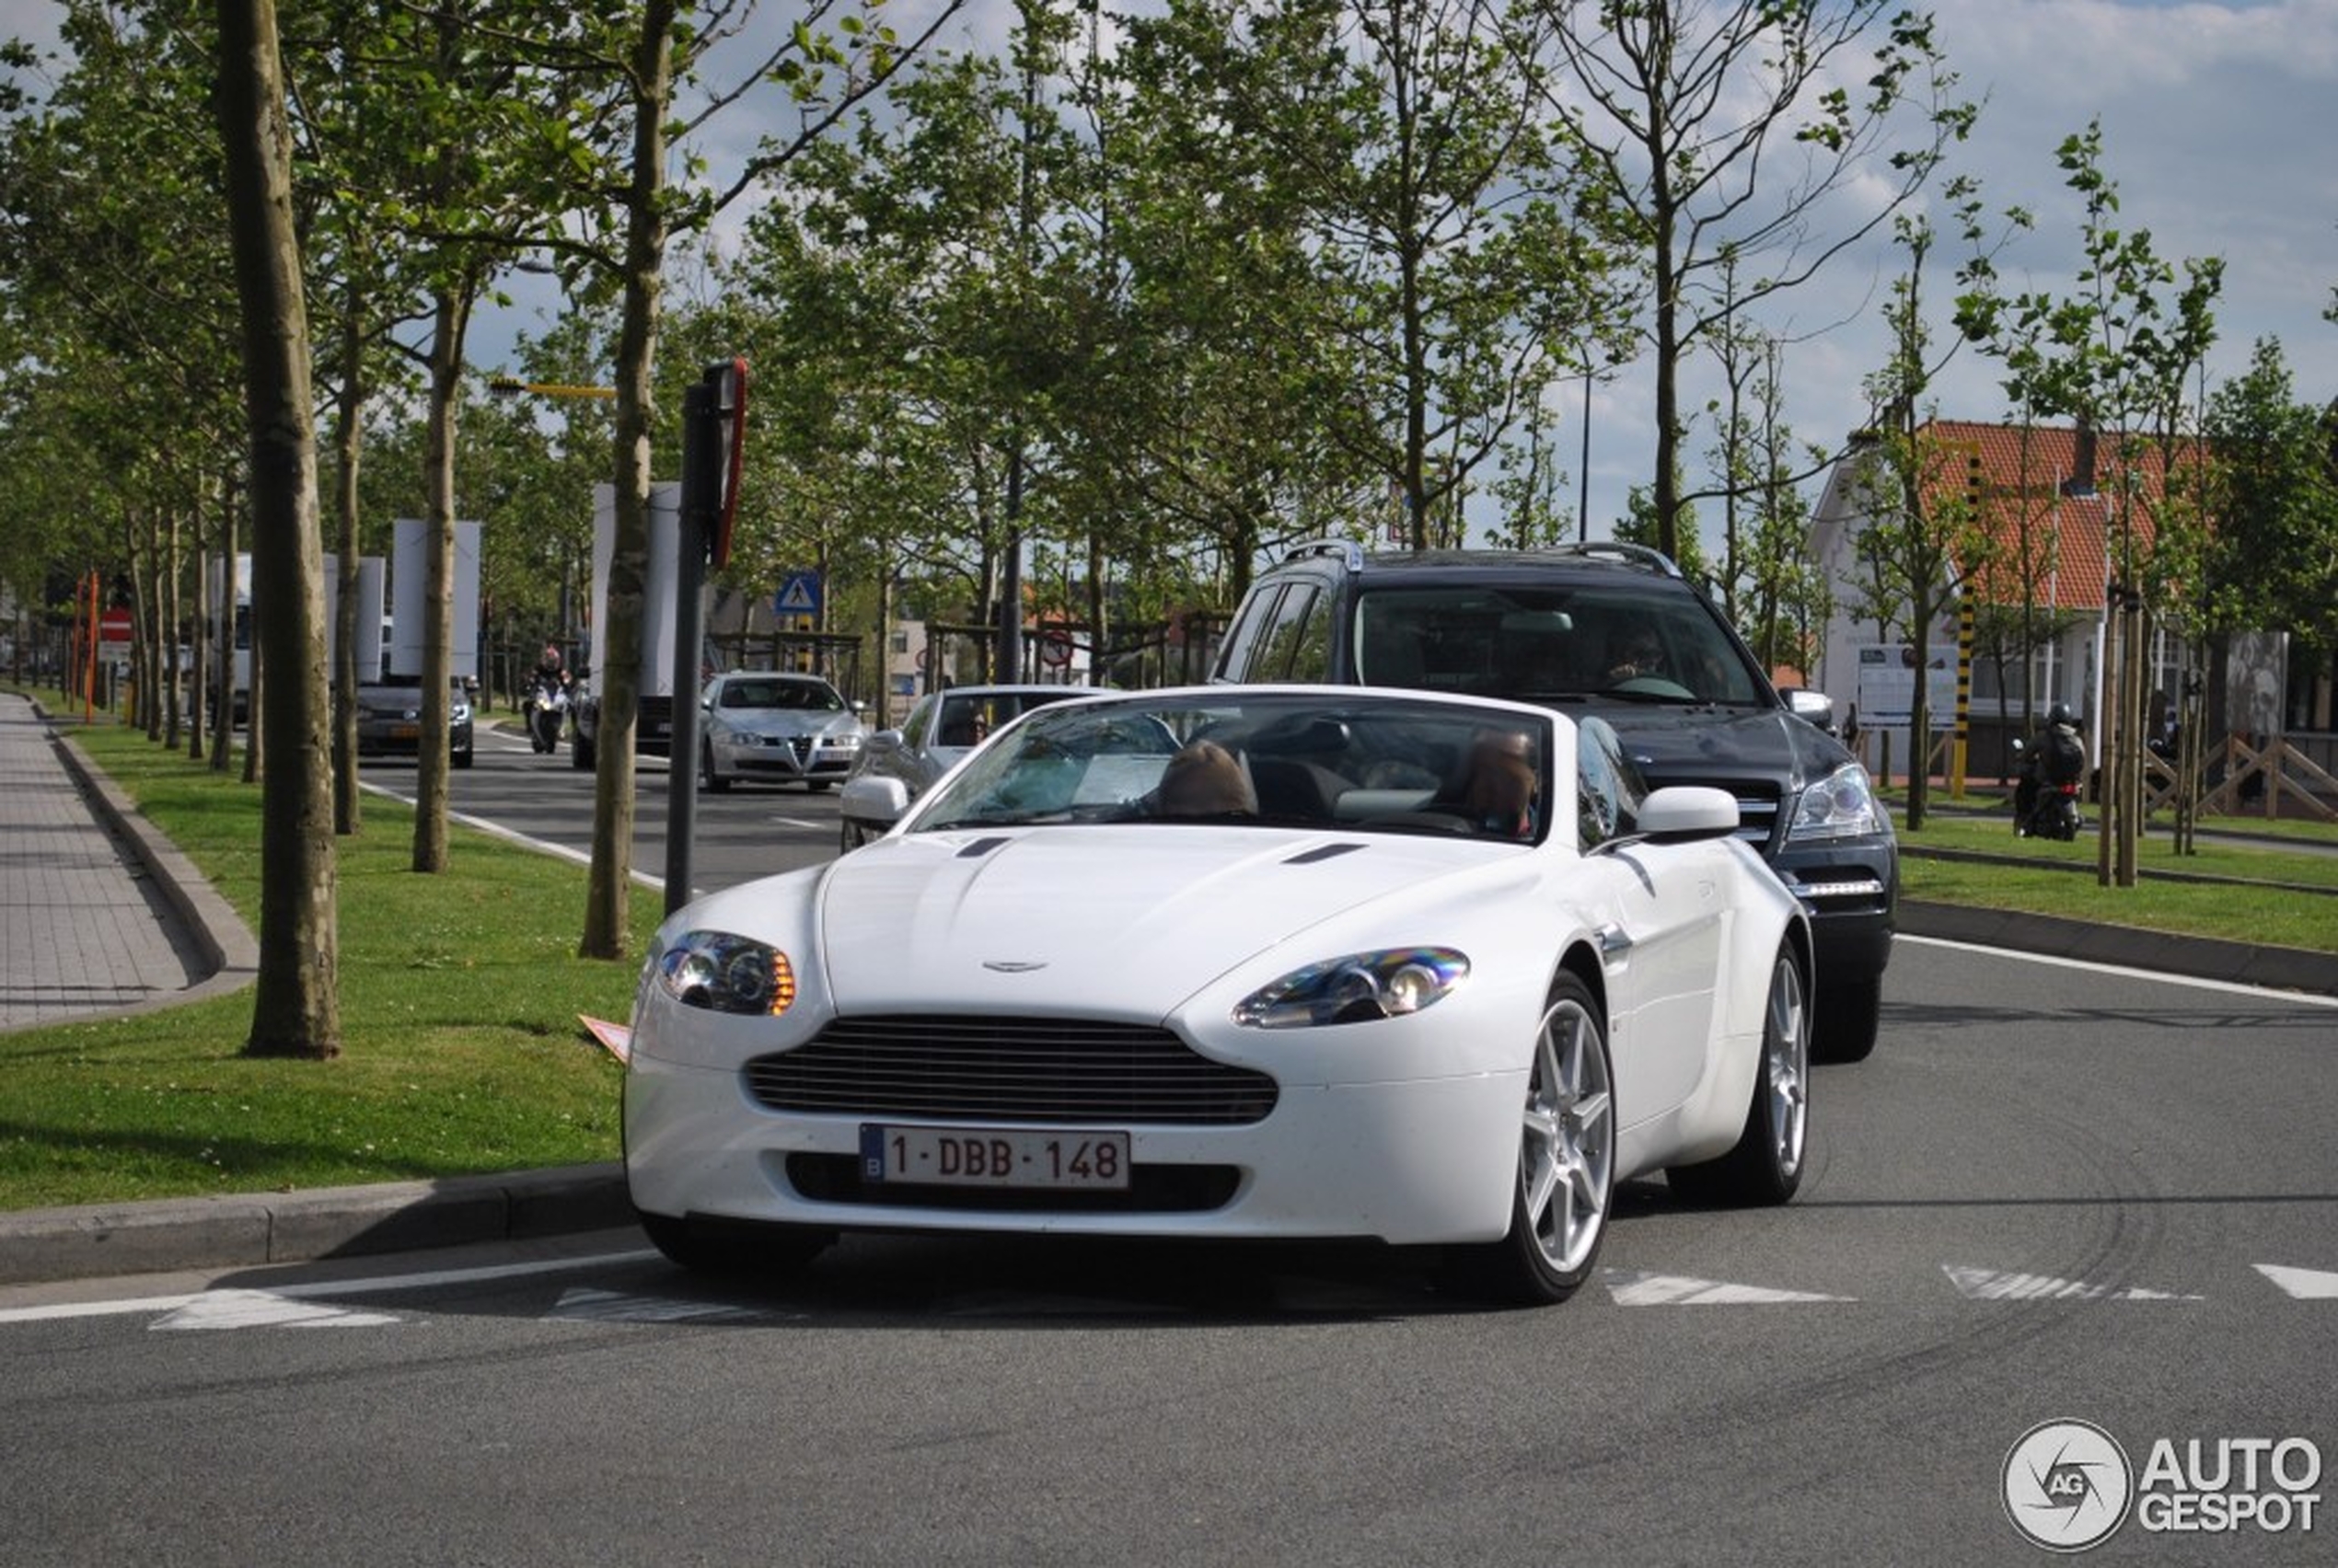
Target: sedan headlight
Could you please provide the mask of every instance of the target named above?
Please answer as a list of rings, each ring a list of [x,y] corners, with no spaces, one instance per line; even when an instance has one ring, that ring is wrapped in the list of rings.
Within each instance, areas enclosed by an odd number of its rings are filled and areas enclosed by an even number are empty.
[[[785,1012],[796,997],[795,977],[786,955],[764,943],[720,931],[689,931],[653,961],[656,981],[668,995],[685,1005],[726,1013],[776,1017]]]
[[[1797,804],[1788,838],[1795,840],[1826,840],[1883,834],[1889,825],[1875,797],[1865,768],[1856,762],[1845,765],[1804,791]]]
[[[1469,973],[1467,957],[1447,948],[1407,948],[1354,954],[1295,970],[1244,998],[1233,1010],[1236,1023],[1267,1029],[1303,1027],[1366,1021],[1420,1011],[1452,992]]]

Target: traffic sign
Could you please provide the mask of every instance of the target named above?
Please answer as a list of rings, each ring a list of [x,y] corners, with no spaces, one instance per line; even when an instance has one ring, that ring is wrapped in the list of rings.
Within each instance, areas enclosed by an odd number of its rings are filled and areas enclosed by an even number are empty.
[[[822,581],[817,571],[794,571],[787,575],[774,601],[775,613],[783,616],[817,616],[820,612]]]
[[[1042,662],[1049,667],[1061,668],[1071,663],[1073,651],[1073,641],[1068,634],[1059,631],[1050,631],[1041,640],[1040,653]]]
[[[127,644],[133,640],[133,617],[130,608],[119,606],[104,610],[99,620],[99,640],[102,645]]]

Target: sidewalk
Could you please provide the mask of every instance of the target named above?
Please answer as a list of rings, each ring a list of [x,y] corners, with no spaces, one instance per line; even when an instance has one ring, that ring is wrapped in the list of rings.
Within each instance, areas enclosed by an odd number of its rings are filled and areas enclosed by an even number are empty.
[[[175,1004],[251,983],[257,967],[257,940],[233,909],[75,749],[52,737],[77,725],[78,714],[50,719],[23,696],[0,690],[0,1032]],[[105,1274],[228,1268],[604,1228],[631,1223],[620,1166],[612,1163],[446,1181],[0,1213],[0,1286]],[[1902,904],[1901,931],[2171,974],[2338,995],[2338,957],[1949,905]]]
[[[55,737],[80,725],[80,714],[49,717],[23,695],[0,690],[0,1031],[97,1020],[249,986],[257,973],[258,940],[236,911],[76,749]],[[605,1228],[632,1222],[619,1167],[613,1163],[444,1181],[0,1213],[0,1286],[110,1274],[228,1268]]]

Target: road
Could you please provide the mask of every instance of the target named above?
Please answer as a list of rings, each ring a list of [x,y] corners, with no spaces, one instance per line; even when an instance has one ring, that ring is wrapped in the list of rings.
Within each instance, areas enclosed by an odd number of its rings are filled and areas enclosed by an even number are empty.
[[[1593,1286],[1547,1311],[1479,1311],[1439,1295],[1422,1259],[1372,1250],[1187,1248],[851,1237],[791,1286],[720,1286],[676,1272],[623,1232],[534,1248],[0,1291],[0,1562],[1016,1564],[1855,1562],[1959,1564],[2050,1562],[2008,1522],[2003,1473],[2017,1440],[2046,1421],[2087,1420],[2117,1437],[2141,1480],[2156,1444],[2287,1443],[2286,1528],[2176,1532],[2127,1518],[2102,1562],[2327,1563],[2338,1521],[2296,1522],[2338,1447],[2329,1353],[2338,1319],[2338,1009],[1909,940],[1889,974],[1883,1043],[1869,1063],[1818,1070],[1810,1172],[1795,1205],[1749,1213],[1687,1209],[1655,1181],[1626,1192]],[[833,798],[763,792],[712,800],[705,826],[774,862],[833,846]],[[508,767],[484,755],[457,795],[474,813],[512,778],[550,816],[566,760]],[[2159,1525],[2208,1516],[2161,1487]]]

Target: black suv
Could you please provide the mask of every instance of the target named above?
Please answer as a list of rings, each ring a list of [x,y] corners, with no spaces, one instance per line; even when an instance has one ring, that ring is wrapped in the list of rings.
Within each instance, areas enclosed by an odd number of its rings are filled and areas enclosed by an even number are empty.
[[[1395,686],[1509,698],[1605,718],[1652,787],[1707,784],[1730,790],[1739,800],[1742,832],[1810,912],[1818,944],[1813,1054],[1847,1062],[1868,1056],[1876,1040],[1882,974],[1890,958],[1898,883],[1896,838],[1861,767],[1830,731],[1833,706],[1821,694],[1774,688],[1731,626],[1666,556],[1638,546],[1601,543],[1534,550],[1369,554],[1353,542],[1325,539],[1299,547],[1253,584],[1228,628],[1212,679]]]

